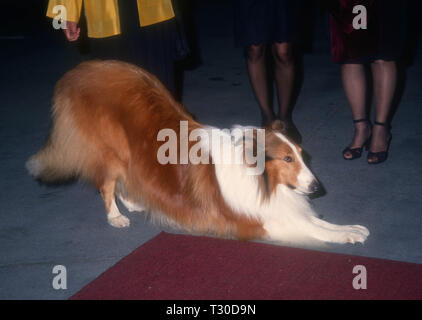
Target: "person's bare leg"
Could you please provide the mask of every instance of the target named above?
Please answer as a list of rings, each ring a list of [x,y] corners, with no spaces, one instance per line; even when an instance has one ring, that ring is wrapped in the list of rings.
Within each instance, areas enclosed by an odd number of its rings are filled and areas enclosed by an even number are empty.
[[[381,123],[387,123],[391,110],[394,96],[397,84],[397,67],[394,61],[378,60],[371,64],[374,83],[375,107],[375,121]],[[388,147],[388,142],[390,135],[389,126],[374,125],[373,130],[370,151],[373,152],[379,152],[386,151]],[[368,162],[377,162],[377,156],[368,158]]]
[[[247,50],[247,64],[250,81],[256,98],[261,109],[264,118],[263,121],[265,123],[269,123],[273,121],[275,117],[272,107],[270,103],[267,68],[265,56],[265,44],[260,44],[258,45],[251,45]]]
[[[353,120],[366,119],[366,108],[367,86],[365,71],[363,64],[342,64],[341,71],[344,90],[352,112]],[[355,132],[353,140],[349,147],[352,149],[362,147],[371,134],[371,129],[367,122],[359,122],[355,124]],[[352,154],[349,152],[345,152],[344,157],[348,159],[352,159]]]
[[[294,59],[292,51],[292,44],[284,42],[282,43],[274,43],[272,47],[272,51],[274,59],[275,77],[277,89],[279,108],[279,116],[282,121],[291,122],[291,102],[294,85],[295,77],[295,66]]]

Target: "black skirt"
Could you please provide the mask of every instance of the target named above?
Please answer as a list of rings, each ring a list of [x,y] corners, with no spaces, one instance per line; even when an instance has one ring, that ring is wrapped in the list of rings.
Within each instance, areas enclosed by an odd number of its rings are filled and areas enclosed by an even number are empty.
[[[288,42],[300,42],[301,38],[301,21],[303,4],[301,0],[234,0],[234,30],[236,47],[247,47],[253,44],[255,45],[264,43],[265,44]]]
[[[173,93],[175,93],[175,86],[174,63],[176,58],[177,24],[175,18],[162,22],[148,26],[140,27],[139,22],[138,9],[136,0],[119,0],[119,11],[121,30],[121,34],[115,36],[99,39],[93,38],[89,39],[89,44],[92,58],[107,59],[117,59],[133,63],[143,68],[158,77],[163,84]]]

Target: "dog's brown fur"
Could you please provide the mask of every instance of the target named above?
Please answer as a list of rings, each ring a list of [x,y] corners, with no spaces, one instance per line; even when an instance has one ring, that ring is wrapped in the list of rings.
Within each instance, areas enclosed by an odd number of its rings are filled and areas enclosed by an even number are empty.
[[[163,85],[152,75],[133,65],[116,61],[92,61],[83,63],[63,76],[56,86],[53,104],[53,128],[47,143],[38,153],[31,158],[28,165],[36,177],[44,181],[54,181],[76,177],[93,183],[101,193],[108,213],[115,193],[120,193],[131,201],[141,203],[152,212],[162,213],[172,221],[192,232],[207,233],[214,233],[221,236],[232,235],[241,239],[261,238],[265,233],[261,222],[233,211],[222,198],[212,165],[160,165],[157,161],[157,152],[160,145],[156,137],[161,128],[171,128],[178,132],[181,119],[189,122],[189,131],[202,126],[175,101]]]

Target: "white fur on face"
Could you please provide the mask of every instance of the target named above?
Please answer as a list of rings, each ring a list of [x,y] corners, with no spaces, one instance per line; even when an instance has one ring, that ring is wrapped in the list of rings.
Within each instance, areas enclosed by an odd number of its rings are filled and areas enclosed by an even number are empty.
[[[301,169],[298,175],[298,184],[296,187],[295,191],[300,194],[309,194],[310,192],[310,186],[316,179],[315,177],[303,161],[302,157],[299,153],[295,145],[290,142],[285,136],[281,134],[276,132],[276,136],[289,146],[293,151],[295,155],[301,166]]]

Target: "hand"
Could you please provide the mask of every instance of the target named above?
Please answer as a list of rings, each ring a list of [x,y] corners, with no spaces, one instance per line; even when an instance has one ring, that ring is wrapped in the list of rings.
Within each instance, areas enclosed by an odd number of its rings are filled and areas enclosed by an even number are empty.
[[[76,22],[68,21],[67,20],[66,25],[67,28],[63,30],[65,34],[68,41],[72,42],[78,40],[78,39],[80,35],[80,26],[79,28]]]

